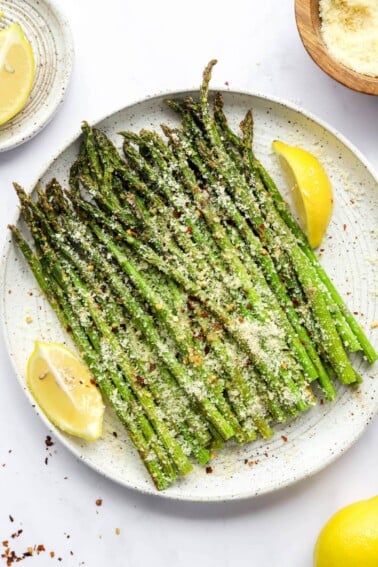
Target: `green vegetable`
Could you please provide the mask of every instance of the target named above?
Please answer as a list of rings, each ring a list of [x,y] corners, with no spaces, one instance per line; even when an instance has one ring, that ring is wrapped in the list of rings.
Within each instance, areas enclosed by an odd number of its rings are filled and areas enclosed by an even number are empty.
[[[334,377],[346,384],[356,384],[361,380],[351,365],[347,353],[361,349],[371,364],[378,356],[315,257],[271,178],[253,154],[253,119],[249,111],[242,122],[240,137],[229,128],[220,94],[214,98],[214,113],[210,112],[207,93],[213,61],[206,67],[199,99],[171,100],[166,103],[181,116],[181,125],[174,130],[163,124],[166,141],[155,132],[123,132],[123,157],[104,133],[84,123],[82,146],[70,172],[70,191],[63,191],[56,179],[37,191],[36,201],[15,184],[21,205],[21,214],[31,232],[34,251],[16,227],[10,226],[16,242],[64,328],[69,332],[103,393],[125,427],[158,489],[165,489],[180,476],[192,471],[192,458],[204,466],[229,438],[241,444],[272,435],[274,424],[295,417],[316,403],[314,384],[318,382],[327,400],[335,399]]]

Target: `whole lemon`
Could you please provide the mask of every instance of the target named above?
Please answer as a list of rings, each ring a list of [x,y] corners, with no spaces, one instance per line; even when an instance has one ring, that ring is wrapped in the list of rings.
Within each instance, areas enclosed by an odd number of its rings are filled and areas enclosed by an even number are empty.
[[[333,515],[325,525],[319,535],[314,552],[314,567],[378,567],[378,495],[370,499],[357,502],[343,508]]]

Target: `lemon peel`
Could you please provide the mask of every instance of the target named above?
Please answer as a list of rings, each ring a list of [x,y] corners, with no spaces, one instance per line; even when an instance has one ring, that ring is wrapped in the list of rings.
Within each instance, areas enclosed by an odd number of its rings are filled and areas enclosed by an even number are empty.
[[[303,148],[288,145],[281,141],[275,140],[272,145],[275,152],[279,155],[281,163],[288,179],[294,206],[299,218],[300,224],[306,235],[312,248],[317,248],[322,241],[331,218],[333,207],[333,194],[332,187],[326,172],[316,157]]]
[[[378,563],[378,496],[366,500],[362,500],[349,505],[341,509],[330,518],[321,531],[317,540],[314,551],[314,567],[377,567]]]
[[[35,76],[35,64],[33,51],[31,45],[27,40],[21,27],[18,23],[15,23],[0,32],[0,82],[1,86],[0,93],[0,125],[9,121],[24,108],[32,88]]]
[[[59,343],[36,341],[34,348],[27,365],[27,384],[38,404],[52,423],[62,430],[72,435],[91,441],[98,439],[102,433],[103,416],[105,407],[101,396],[87,367],[73,352],[64,345]]]

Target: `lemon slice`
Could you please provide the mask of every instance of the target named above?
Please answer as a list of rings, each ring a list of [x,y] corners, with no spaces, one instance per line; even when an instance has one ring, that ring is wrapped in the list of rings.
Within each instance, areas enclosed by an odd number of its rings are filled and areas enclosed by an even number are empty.
[[[314,567],[377,567],[378,563],[378,496],[366,500],[358,501],[341,509],[328,520],[319,535],[314,550]]]
[[[27,383],[36,401],[52,423],[65,432],[92,442],[101,436],[104,410],[104,404],[101,396],[88,369],[74,353],[62,344],[36,341],[34,349],[29,359],[27,369]]]
[[[15,23],[0,32],[0,125],[8,121],[21,111],[25,105],[33,85],[35,74],[35,67],[33,51],[30,44],[26,39],[20,25]]]
[[[322,241],[331,217],[333,208],[333,191],[328,177],[323,167],[314,155],[301,148],[289,145],[277,140],[272,143],[274,151],[278,154],[290,184],[294,206],[298,215],[301,226],[308,238],[311,248],[317,248]]]

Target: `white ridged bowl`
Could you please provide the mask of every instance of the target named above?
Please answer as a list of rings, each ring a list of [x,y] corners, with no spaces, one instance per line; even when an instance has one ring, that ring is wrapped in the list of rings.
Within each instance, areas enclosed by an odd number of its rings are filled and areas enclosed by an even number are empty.
[[[272,139],[278,139],[307,148],[322,161],[331,179],[335,194],[334,212],[322,249],[322,263],[360,322],[376,344],[378,337],[378,329],[371,329],[369,325],[378,320],[378,255],[378,190],[376,178],[362,156],[335,131],[290,105],[261,96],[237,92],[224,92],[225,110],[232,125],[237,126],[248,107],[254,110],[256,152],[283,191],[285,186],[277,158],[271,150]],[[196,466],[194,472],[159,495],[180,500],[210,501],[246,498],[279,489],[315,473],[341,455],[360,435],[378,410],[378,392],[377,365],[369,368],[358,355],[353,364],[365,380],[356,391],[339,386],[337,399],[331,404],[320,404],[293,422],[276,428],[274,437],[268,441],[258,441],[243,447],[230,443],[212,462],[212,474],[207,474],[204,467]],[[22,257],[11,240],[5,249],[0,279],[0,309],[6,343],[18,379],[30,402],[34,403],[25,385],[25,367],[35,339],[70,342],[38,288]],[[108,408],[106,412],[104,436],[93,445],[56,431],[40,412],[41,417],[57,438],[87,465],[124,486],[148,493],[157,493],[134,448]],[[158,128],[163,121],[173,125],[176,119],[164,103],[165,94],[133,104],[100,121],[98,125],[119,145],[122,139],[115,132],[127,129]],[[51,163],[41,175],[43,184],[55,175],[63,184],[67,182],[68,171],[79,146],[78,140],[74,140]],[[192,93],[170,93],[170,96],[181,96]],[[27,316],[32,317],[32,323],[25,322]]]
[[[0,7],[4,15],[0,20],[0,29],[4,29],[15,22],[19,23],[32,47],[35,59],[36,71],[34,84],[26,104],[22,111],[8,122],[0,126],[0,152],[11,149],[25,142],[34,136],[48,124],[64,99],[72,70],[74,52],[71,33],[68,22],[59,9],[52,0],[2,0]]]

